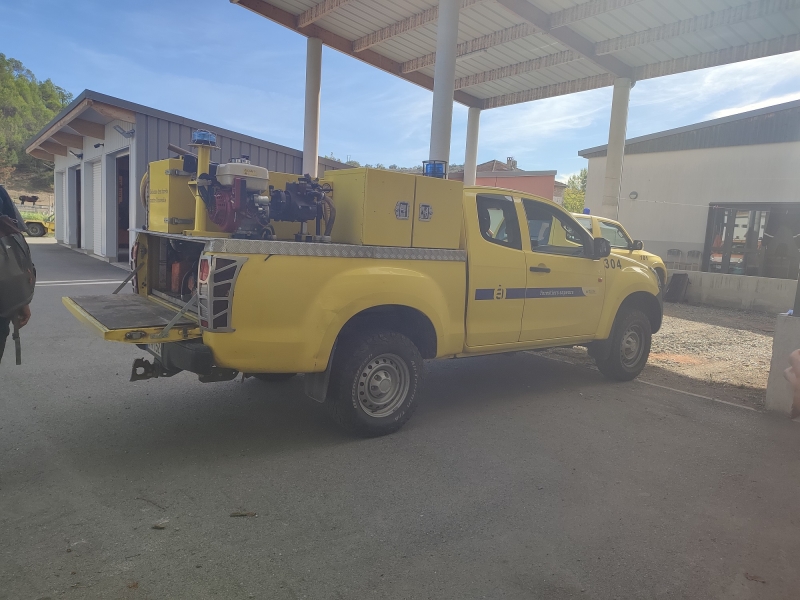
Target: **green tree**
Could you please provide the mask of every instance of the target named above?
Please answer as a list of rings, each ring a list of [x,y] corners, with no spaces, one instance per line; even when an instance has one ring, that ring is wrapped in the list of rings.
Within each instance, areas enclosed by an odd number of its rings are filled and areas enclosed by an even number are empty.
[[[582,168],[580,172],[572,175],[567,179],[567,187],[564,191],[563,200],[563,205],[566,210],[575,213],[580,213],[584,210],[586,186],[588,173],[588,168]]]
[[[52,173],[53,165],[31,157],[24,152],[24,144],[72,100],[72,94],[54,84],[50,79],[39,81],[20,61],[0,53],[0,183],[5,182],[15,173],[28,175],[31,186],[40,189],[49,189],[52,185]]]

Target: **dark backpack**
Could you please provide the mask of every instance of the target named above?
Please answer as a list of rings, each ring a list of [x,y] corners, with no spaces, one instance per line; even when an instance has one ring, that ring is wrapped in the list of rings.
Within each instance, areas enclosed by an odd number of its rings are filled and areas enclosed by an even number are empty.
[[[10,319],[15,316],[18,310],[31,302],[36,281],[36,271],[32,259],[29,247],[15,221],[4,215],[0,215],[0,316]]]

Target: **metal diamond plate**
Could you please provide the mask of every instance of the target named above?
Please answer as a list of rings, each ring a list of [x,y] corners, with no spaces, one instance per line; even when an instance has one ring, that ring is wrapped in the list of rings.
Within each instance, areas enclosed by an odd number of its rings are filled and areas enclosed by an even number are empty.
[[[253,254],[328,257],[345,258],[367,258],[399,260],[466,261],[466,252],[459,250],[371,246],[360,246],[344,244],[311,243],[301,242],[229,239],[213,239],[207,241],[205,251],[210,252],[241,254]]]

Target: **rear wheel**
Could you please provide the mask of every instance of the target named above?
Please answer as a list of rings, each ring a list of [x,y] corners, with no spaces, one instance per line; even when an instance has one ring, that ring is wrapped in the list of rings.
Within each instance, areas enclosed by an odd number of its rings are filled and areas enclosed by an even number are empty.
[[[652,335],[651,325],[649,320],[644,313],[636,309],[628,309],[619,314],[616,320],[610,341],[610,350],[607,358],[599,357],[595,359],[596,364],[601,373],[607,377],[620,381],[626,381],[631,380],[638,376],[646,364],[650,351]]]
[[[286,381],[296,376],[296,373],[258,373],[253,376],[261,381],[268,382],[281,382]]]
[[[46,232],[45,227],[41,223],[33,222],[31,223],[26,223],[27,227],[30,237],[43,237]]]
[[[341,340],[335,353],[328,396],[325,403],[332,418],[347,431],[365,436],[380,436],[395,432],[408,420],[415,409],[423,370],[423,360],[418,348],[406,337],[393,331],[375,331]]]

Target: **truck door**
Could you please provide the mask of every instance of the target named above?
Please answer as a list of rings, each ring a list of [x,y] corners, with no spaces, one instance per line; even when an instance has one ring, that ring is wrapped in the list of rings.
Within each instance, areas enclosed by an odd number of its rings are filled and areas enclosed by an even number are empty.
[[[592,237],[569,216],[543,202],[523,198],[522,202],[527,223],[528,238],[525,249],[527,269],[527,285],[520,341],[540,341],[565,338],[590,337],[597,331],[604,300],[604,271],[601,262],[591,259],[593,244]]]
[[[526,265],[515,201],[511,196],[499,194],[478,194],[473,202],[467,200],[466,215],[469,242],[468,249],[468,290],[466,336],[466,345],[472,347],[516,343],[519,338],[524,302],[526,275]]]

